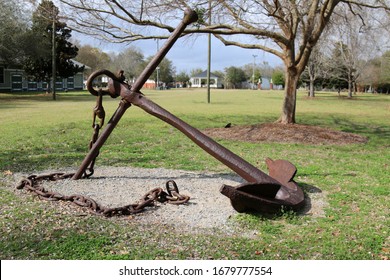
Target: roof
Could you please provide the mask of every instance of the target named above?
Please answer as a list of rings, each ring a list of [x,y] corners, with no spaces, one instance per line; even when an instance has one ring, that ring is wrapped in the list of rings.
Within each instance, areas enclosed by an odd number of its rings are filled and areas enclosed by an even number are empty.
[[[90,69],[92,68],[79,62],[73,59],[70,59],[72,62],[73,63],[77,66],[81,67],[84,66],[84,69]],[[6,61],[2,58],[0,56],[0,65],[5,65],[6,63]],[[17,67],[21,67],[20,65]]]
[[[193,76],[192,78],[207,78],[207,73],[208,71],[206,70],[202,72]],[[210,77],[213,78],[220,78],[219,76],[214,74],[215,73],[210,72]]]
[[[84,69],[90,69],[92,68],[88,66],[77,61],[73,59],[70,59],[75,65],[80,67],[84,66]]]

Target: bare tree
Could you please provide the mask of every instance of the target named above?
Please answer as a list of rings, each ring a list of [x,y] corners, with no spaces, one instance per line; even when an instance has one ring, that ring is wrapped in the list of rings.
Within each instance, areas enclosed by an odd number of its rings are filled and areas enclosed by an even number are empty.
[[[330,45],[335,45],[335,53],[337,53],[337,60],[333,60],[333,68],[338,69],[337,73],[343,72],[338,77],[343,79],[348,85],[348,97],[352,97],[353,93],[356,93],[357,88],[356,84],[369,63],[379,52],[380,47],[383,43],[381,39],[386,31],[382,27],[382,22],[374,21],[369,17],[367,10],[359,10],[359,17],[354,17],[355,10],[351,9],[349,10],[341,11],[334,17],[337,24],[333,24],[332,31],[333,38],[330,38],[329,42],[334,42]]]
[[[12,65],[15,64],[20,63],[21,58],[23,55],[25,47],[26,35],[28,29],[29,21],[29,15],[24,10],[22,4],[15,0],[0,0],[0,17],[2,21],[0,25],[0,62]]]
[[[145,59],[143,54],[141,50],[135,47],[131,46],[125,49],[125,50],[118,54],[113,54],[112,57],[111,69],[116,72],[120,69],[125,71],[127,79],[132,80],[139,76],[143,69]]]
[[[94,71],[107,67],[107,66],[111,61],[110,56],[106,53],[97,48],[93,47],[90,45],[85,45],[80,47],[77,55],[76,60],[81,63],[88,66],[91,69],[87,69],[84,71],[88,74],[89,74]]]
[[[363,69],[362,74],[359,79],[359,84],[362,91],[374,92],[378,90],[378,88],[382,83],[381,74],[383,73],[381,67],[381,59],[382,58],[378,57],[369,62],[369,64]]]
[[[299,77],[305,68],[313,48],[335,12],[340,9],[366,8],[388,10],[390,5],[387,0],[299,0],[295,1],[287,0],[190,0],[135,0],[131,1],[105,0],[60,0],[68,7],[67,11],[71,13],[69,17],[73,22],[73,28],[88,34],[103,38],[110,41],[125,42],[156,38],[166,38],[168,32],[172,31],[178,18],[182,16],[182,10],[189,7],[198,11],[200,19],[195,26],[186,30],[186,34],[198,33],[211,33],[226,45],[232,45],[249,49],[259,49],[270,53],[278,57],[283,61],[285,68],[285,95],[280,122],[285,123],[295,123],[296,93]],[[209,2],[211,9],[209,14]]]
[[[309,83],[309,91],[308,96],[314,98],[315,96],[315,84],[318,79],[323,79],[327,77],[328,73],[329,67],[327,67],[327,63],[326,48],[325,49],[326,44],[318,43],[313,49],[309,59],[305,70],[302,75],[302,80]]]

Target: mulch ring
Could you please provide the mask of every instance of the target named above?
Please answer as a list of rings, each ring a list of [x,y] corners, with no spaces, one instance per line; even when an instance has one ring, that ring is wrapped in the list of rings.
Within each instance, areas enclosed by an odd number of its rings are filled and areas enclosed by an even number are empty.
[[[213,138],[218,139],[234,140],[248,142],[265,142],[288,143],[294,143],[316,145],[337,145],[360,144],[367,143],[368,138],[357,134],[338,131],[323,127],[297,124],[265,123],[261,124],[242,126],[232,126],[225,128],[211,128],[203,130],[205,134]]]

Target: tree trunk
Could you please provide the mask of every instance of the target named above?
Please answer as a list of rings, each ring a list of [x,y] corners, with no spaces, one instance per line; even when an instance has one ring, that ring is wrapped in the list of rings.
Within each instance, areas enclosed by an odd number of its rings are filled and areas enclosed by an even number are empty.
[[[351,79],[349,79],[348,84],[348,98],[352,98],[353,86],[353,84]]]
[[[348,98],[352,98],[353,90],[353,80],[351,71],[349,71],[348,76]]]
[[[47,85],[46,93],[49,94],[53,93],[52,92],[51,86],[52,82],[51,84],[51,80],[49,77],[46,81]]]
[[[278,121],[283,124],[291,124],[295,123],[296,100],[297,87],[299,76],[298,72],[297,72],[296,68],[293,68],[286,71],[285,88],[285,93],[282,111],[282,114]]]
[[[309,97],[313,98],[315,97],[314,84],[314,79],[310,78],[309,89]]]

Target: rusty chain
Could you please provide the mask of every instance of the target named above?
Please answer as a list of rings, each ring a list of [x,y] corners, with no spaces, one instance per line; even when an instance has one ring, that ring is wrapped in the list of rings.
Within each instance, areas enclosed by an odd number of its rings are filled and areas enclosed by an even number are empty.
[[[49,201],[68,201],[81,207],[89,208],[92,212],[103,215],[107,217],[136,214],[142,212],[147,207],[155,206],[157,202],[175,204],[183,204],[189,201],[190,197],[188,196],[179,194],[178,188],[175,181],[171,180],[166,182],[166,192],[161,188],[156,188],[151,190],[141,197],[141,199],[136,203],[119,207],[109,208],[99,205],[94,199],[81,195],[64,195],[57,192],[46,190],[42,185],[42,181],[54,181],[71,178],[75,173],[62,173],[58,172],[45,175],[31,175],[21,181],[16,187],[18,189],[26,189],[36,195],[41,199]]]
[[[89,150],[91,150],[93,145],[97,140],[99,136],[99,132],[102,127],[103,127],[105,119],[105,111],[102,103],[103,99],[103,93],[100,89],[99,91],[97,91],[96,105],[93,109],[93,119],[92,124],[93,132],[92,137],[89,144]],[[94,173],[94,166],[99,153],[97,153],[97,154],[91,162],[87,168],[83,175],[83,178],[87,178],[91,177]],[[97,118],[99,119],[99,123],[98,124],[96,120]]]

